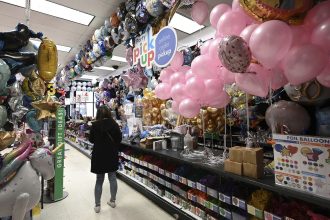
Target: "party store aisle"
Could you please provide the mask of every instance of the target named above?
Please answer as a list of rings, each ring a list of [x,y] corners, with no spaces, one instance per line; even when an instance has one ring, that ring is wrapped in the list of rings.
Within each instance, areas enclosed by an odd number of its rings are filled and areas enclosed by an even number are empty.
[[[170,215],[165,212],[146,198],[120,180],[118,182],[117,207],[113,209],[106,203],[109,198],[109,184],[106,180],[103,187],[103,191],[101,205],[101,212],[97,214],[94,211],[94,197],[93,193],[94,187],[95,175],[89,172],[90,168],[90,160],[86,157],[70,146],[66,144],[65,174],[64,181],[65,191],[69,192],[69,196],[65,199],[59,202],[52,204],[46,204],[41,215],[32,219],[39,220],[107,220],[111,219],[120,220],[132,219],[139,220],[155,219],[160,220],[166,220],[173,219]]]

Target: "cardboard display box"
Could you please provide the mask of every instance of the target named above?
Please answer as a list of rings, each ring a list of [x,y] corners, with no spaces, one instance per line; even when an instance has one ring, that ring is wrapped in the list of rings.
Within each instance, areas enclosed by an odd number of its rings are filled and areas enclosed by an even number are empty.
[[[243,152],[245,148],[245,147],[236,146],[229,149],[229,160],[235,162],[242,163],[243,161]]]
[[[242,151],[243,153],[243,163],[248,163],[258,165],[262,165],[263,163],[263,149],[261,148],[246,148]]]
[[[261,165],[257,165],[248,163],[243,163],[243,175],[245,176],[254,178],[258,179],[262,177],[264,173],[264,168],[262,164]]]
[[[242,175],[242,171],[243,171],[242,167],[242,163],[235,162],[227,159],[226,161],[225,159],[224,167],[224,171],[233,173],[238,175]]]

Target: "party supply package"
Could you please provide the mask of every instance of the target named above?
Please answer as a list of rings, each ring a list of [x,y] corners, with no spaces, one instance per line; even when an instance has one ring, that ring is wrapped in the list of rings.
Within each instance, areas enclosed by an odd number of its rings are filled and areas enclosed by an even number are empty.
[[[306,136],[280,135],[274,134],[273,138],[275,142],[273,146],[274,150],[275,174],[275,182],[279,185],[310,193],[330,199],[330,138]]]

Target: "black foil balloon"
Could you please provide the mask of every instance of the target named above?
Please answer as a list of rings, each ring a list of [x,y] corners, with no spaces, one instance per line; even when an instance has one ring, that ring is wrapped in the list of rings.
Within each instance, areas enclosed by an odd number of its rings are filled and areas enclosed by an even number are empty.
[[[120,44],[120,38],[118,28],[113,28],[111,31],[111,36],[112,38],[115,43],[116,44]]]
[[[36,55],[35,53],[15,52],[6,52],[0,51],[0,58],[6,62],[10,69],[12,74],[14,74],[18,73],[19,69],[31,65],[36,64],[37,60]]]
[[[0,33],[0,50],[7,51],[16,51],[21,48],[27,45],[29,41],[29,38],[39,38],[41,39],[43,35],[42,33],[36,33],[29,29],[26,25],[19,23],[16,27],[14,31]]]
[[[142,0],[137,4],[136,11],[136,20],[141,23],[144,24],[148,23],[150,16],[150,15],[146,7],[146,0]]]
[[[37,69],[37,65],[35,64],[31,64],[33,65],[26,66],[19,69],[18,72],[20,72],[23,76],[28,77],[29,77],[34,70]]]
[[[135,12],[136,6],[136,0],[126,0],[125,7],[126,5],[126,11],[129,12]]]
[[[184,59],[184,65],[186,65],[190,66],[194,58],[191,48],[187,47],[189,48],[186,48],[183,50],[182,51]]]
[[[137,33],[138,31],[138,23],[135,17],[135,14],[131,13],[128,13],[126,16],[125,20],[125,24],[126,30],[130,33]]]
[[[120,3],[120,4],[117,10],[117,16],[120,21],[124,21],[127,11],[126,10],[126,6],[124,2]]]

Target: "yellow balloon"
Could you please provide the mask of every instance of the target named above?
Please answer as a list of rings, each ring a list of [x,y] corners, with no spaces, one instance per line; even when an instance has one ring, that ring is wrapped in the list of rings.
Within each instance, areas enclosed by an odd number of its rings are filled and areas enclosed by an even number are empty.
[[[38,66],[39,74],[42,79],[47,82],[49,82],[53,79],[55,75],[57,70],[58,60],[58,55],[56,45],[55,43],[47,38],[44,38],[41,43],[39,47],[38,54],[38,63],[37,61]]]

